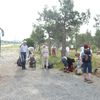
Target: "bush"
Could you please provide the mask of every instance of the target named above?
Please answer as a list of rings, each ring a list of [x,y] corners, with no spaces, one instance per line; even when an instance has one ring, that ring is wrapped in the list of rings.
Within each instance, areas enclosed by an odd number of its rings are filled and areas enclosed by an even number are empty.
[[[92,45],[92,49],[94,53],[96,53],[97,49],[96,45]]]
[[[29,47],[31,46],[34,47],[34,42],[32,38],[28,38],[24,40],[27,41],[28,48]]]

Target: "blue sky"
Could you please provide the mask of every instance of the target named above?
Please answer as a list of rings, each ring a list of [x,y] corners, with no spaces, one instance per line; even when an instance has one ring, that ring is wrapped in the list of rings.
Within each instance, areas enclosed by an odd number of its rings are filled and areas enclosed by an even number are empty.
[[[37,12],[42,10],[44,6],[45,5],[54,6],[52,5],[57,5],[57,1],[59,0],[0,0],[0,27],[4,29],[5,33],[5,36],[1,38],[4,40],[23,40],[25,38],[29,37],[32,31],[32,24],[38,16],[37,17]],[[100,6],[99,8],[100,1],[98,0],[74,0],[75,9],[81,12],[82,11],[87,11],[85,10],[89,8],[91,10],[92,16],[92,18],[95,14],[99,14],[100,12]],[[93,33],[94,31],[94,30],[92,26],[93,26],[92,24],[94,23],[92,19],[91,17],[90,23],[87,27],[86,25],[81,28],[81,32],[85,32],[88,29],[92,31]]]

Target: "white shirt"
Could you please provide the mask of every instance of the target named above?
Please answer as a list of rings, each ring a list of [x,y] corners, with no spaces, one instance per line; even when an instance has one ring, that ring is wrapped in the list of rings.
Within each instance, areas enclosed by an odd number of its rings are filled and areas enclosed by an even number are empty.
[[[48,57],[49,56],[49,52],[48,47],[42,48],[42,51],[41,52],[43,57]]]
[[[69,53],[70,50],[69,47],[66,47],[66,51]]]
[[[26,52],[27,54],[28,50],[28,46],[26,45],[21,45],[20,50],[20,52]]]

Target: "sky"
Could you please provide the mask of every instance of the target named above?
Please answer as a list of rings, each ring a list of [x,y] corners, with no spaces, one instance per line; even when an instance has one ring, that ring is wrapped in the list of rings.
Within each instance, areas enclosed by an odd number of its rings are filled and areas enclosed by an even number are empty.
[[[93,28],[93,26],[95,23],[94,19],[93,19],[96,14],[100,14],[100,7],[99,3],[100,5],[100,0],[74,0],[75,9],[79,11],[79,12],[83,12],[81,11],[85,12],[87,10],[85,9],[90,9],[91,15],[91,19],[90,17],[89,24],[87,25],[83,25],[80,29],[80,33],[85,33],[87,29],[88,30],[91,31],[91,32],[94,37],[95,33],[95,28]]]
[[[14,41],[19,41],[17,40],[21,41],[25,38],[31,37],[30,36],[30,35],[32,31],[32,25],[34,22],[38,17],[38,12],[41,12],[43,9],[45,4],[46,5],[51,6],[56,5],[58,4],[58,0],[0,0],[0,27],[4,30],[5,34],[4,37],[0,38],[3,40]],[[94,14],[100,14],[100,6],[99,8],[100,1],[98,0],[74,0],[74,3],[75,9],[81,12],[84,11],[86,11],[86,9],[90,9],[91,13],[92,13],[92,17],[96,15]],[[90,19],[90,24],[88,25],[84,25],[86,26],[81,27],[81,32],[83,32],[83,33],[88,29],[92,31],[93,33],[94,31],[93,26],[92,28],[94,21],[93,23],[93,19]]]

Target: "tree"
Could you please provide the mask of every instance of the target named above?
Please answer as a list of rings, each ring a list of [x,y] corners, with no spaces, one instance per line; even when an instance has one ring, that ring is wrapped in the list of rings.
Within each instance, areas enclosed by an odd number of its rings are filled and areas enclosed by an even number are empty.
[[[62,56],[65,55],[66,49],[66,38],[70,35],[68,34],[72,32],[72,30],[75,30],[75,32],[79,31],[74,29],[77,27],[77,29],[79,29],[80,25],[84,24],[82,23],[87,23],[89,18],[90,18],[90,13],[88,9],[86,13],[82,12],[81,15],[78,11],[74,11],[73,8],[74,7],[73,2],[72,0],[59,0],[60,4],[60,25],[62,25]]]
[[[45,37],[43,27],[40,25],[36,26],[38,25],[34,25],[33,28],[33,30],[31,36],[30,36],[34,42],[35,45],[39,45],[39,51],[40,49],[41,44],[45,42]]]
[[[83,34],[82,33],[77,35],[77,47],[79,47],[83,45],[85,43],[92,45],[94,44],[94,37],[90,35],[92,34],[89,32],[87,32]]]
[[[100,49],[100,30],[97,30],[95,34],[95,38],[94,36],[95,41],[95,45]]]
[[[42,21],[44,22],[44,26],[43,27],[45,31],[46,34],[47,32],[48,36],[48,43],[49,49],[49,53],[51,56],[51,39],[54,39],[54,34],[56,29],[55,24],[57,18],[59,14],[57,13],[55,7],[51,8],[53,9],[48,9],[48,7],[46,6],[41,14],[40,12],[39,14],[40,16],[38,20],[39,21],[43,22]]]
[[[49,37],[52,33],[52,36],[54,39],[59,41],[60,40],[61,45],[62,43],[62,55],[63,57],[66,53],[66,38],[70,37],[69,36],[70,33],[71,35],[72,29],[73,31],[75,27],[79,27],[78,28],[84,23],[87,23],[89,18],[90,18],[90,13],[88,9],[86,13],[82,12],[82,13],[77,12],[79,11],[74,11],[73,8],[74,7],[73,2],[72,0],[59,0],[60,5],[59,9],[54,9],[56,8],[50,9],[44,8],[43,13],[39,13],[40,17],[41,18],[39,18],[42,22],[43,20],[46,27],[45,30],[46,30]],[[73,34],[75,34],[74,31]],[[49,28],[49,32],[48,30]]]
[[[94,27],[96,28],[96,31],[94,39],[95,39],[95,44],[100,50],[100,15],[97,15],[94,17],[95,23]]]
[[[31,38],[27,38],[23,40],[27,41],[28,48],[29,47],[31,46],[34,47],[34,40]]]
[[[96,30],[100,30],[100,15],[96,15],[94,18],[95,22],[94,28],[95,26]]]

